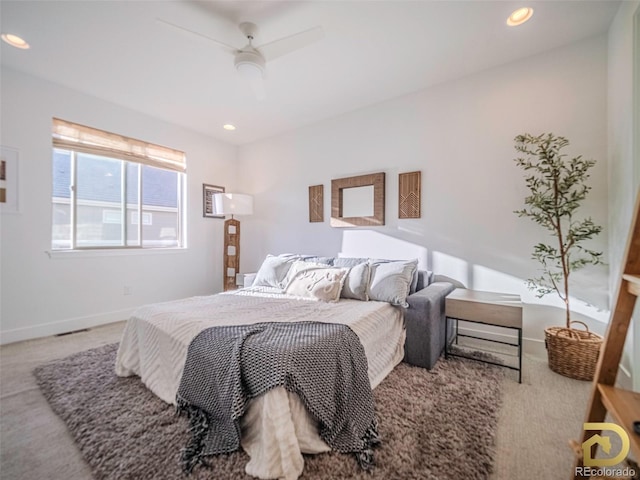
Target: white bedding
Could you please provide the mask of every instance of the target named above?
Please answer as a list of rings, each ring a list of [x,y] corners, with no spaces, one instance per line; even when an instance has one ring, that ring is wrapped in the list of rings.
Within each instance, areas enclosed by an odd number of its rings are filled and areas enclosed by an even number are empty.
[[[284,295],[269,287],[253,287],[223,294],[155,304],[139,308],[127,322],[119,348],[116,363],[116,373],[120,376],[138,375],[150,390],[167,403],[174,403],[190,341],[201,331],[211,326],[249,324],[268,321],[288,322],[305,321],[316,321],[349,325],[362,342],[368,361],[368,373],[372,388],[378,385],[403,358],[405,333],[400,309],[383,302],[348,300],[343,299],[336,303],[317,302]],[[297,396],[280,387],[252,400],[242,422],[242,448],[251,456],[246,468],[247,474],[265,479],[281,478],[296,479],[302,472],[304,464],[302,453],[318,453],[331,449],[319,437],[316,426]]]

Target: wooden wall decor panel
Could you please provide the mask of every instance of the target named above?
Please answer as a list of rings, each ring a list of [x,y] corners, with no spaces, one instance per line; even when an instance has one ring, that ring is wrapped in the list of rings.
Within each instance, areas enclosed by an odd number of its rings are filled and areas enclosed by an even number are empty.
[[[324,222],[324,194],[323,196],[324,185],[316,185],[314,186],[309,186],[309,222]]]
[[[421,218],[421,172],[418,171],[399,174],[399,219],[406,219]]]
[[[337,179],[332,180],[331,189],[331,227],[337,227],[381,226],[385,224],[385,172]],[[356,187],[364,187],[367,186],[373,186],[374,190],[373,209],[373,216],[343,217],[343,190]]]

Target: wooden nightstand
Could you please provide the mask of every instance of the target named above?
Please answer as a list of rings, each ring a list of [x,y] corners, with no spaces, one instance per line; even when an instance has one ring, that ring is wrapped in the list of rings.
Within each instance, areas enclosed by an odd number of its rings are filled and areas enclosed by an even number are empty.
[[[501,366],[518,371],[518,379],[520,384],[522,379],[522,303],[519,295],[477,291],[465,289],[456,289],[446,297],[445,306],[446,323],[445,330],[445,359],[449,356],[458,356]],[[457,344],[458,337],[464,337],[516,347],[518,354],[518,367],[479,359],[451,351],[451,346],[454,340]],[[517,343],[506,342],[458,333],[458,321],[469,322],[488,325],[501,328],[517,330]],[[449,318],[455,322],[454,336],[449,340],[451,328]]]

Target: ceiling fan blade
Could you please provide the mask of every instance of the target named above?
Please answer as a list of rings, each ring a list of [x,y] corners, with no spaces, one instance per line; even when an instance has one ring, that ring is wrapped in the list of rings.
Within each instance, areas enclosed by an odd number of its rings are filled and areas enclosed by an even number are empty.
[[[266,96],[265,83],[264,78],[260,77],[261,78],[256,78],[249,81],[251,88],[255,95],[257,100],[262,101],[266,100]]]
[[[186,34],[194,38],[204,39],[215,44],[227,52],[233,55],[237,53],[238,49],[232,46],[200,33],[172,23],[167,21],[160,18],[156,18],[156,21],[161,24],[169,27],[180,32],[181,33]]]
[[[310,29],[267,43],[256,48],[260,51],[267,61],[273,60],[279,57],[287,54],[311,44],[323,38],[324,34],[322,27],[317,26]]]

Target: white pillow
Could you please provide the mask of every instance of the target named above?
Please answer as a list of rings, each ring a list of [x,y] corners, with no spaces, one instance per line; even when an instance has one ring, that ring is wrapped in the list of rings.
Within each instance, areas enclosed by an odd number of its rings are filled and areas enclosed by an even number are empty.
[[[286,288],[294,277],[299,273],[306,270],[314,269],[318,269],[331,268],[328,265],[300,260],[295,260],[291,265],[283,282],[283,288],[287,289]]]
[[[385,263],[372,264],[372,269],[369,296],[371,300],[383,301],[398,306],[408,307],[406,300],[409,293],[414,273],[417,270],[418,259],[409,261],[397,261]]]
[[[297,258],[295,256],[287,255],[274,256],[272,255],[267,255],[256,275],[252,286],[267,286],[279,288],[283,288],[285,278],[291,266]]]
[[[310,268],[302,270],[295,275],[290,281],[286,288],[285,293],[291,295],[308,298],[318,301],[331,302],[338,302],[339,300],[347,270],[339,268]]]

